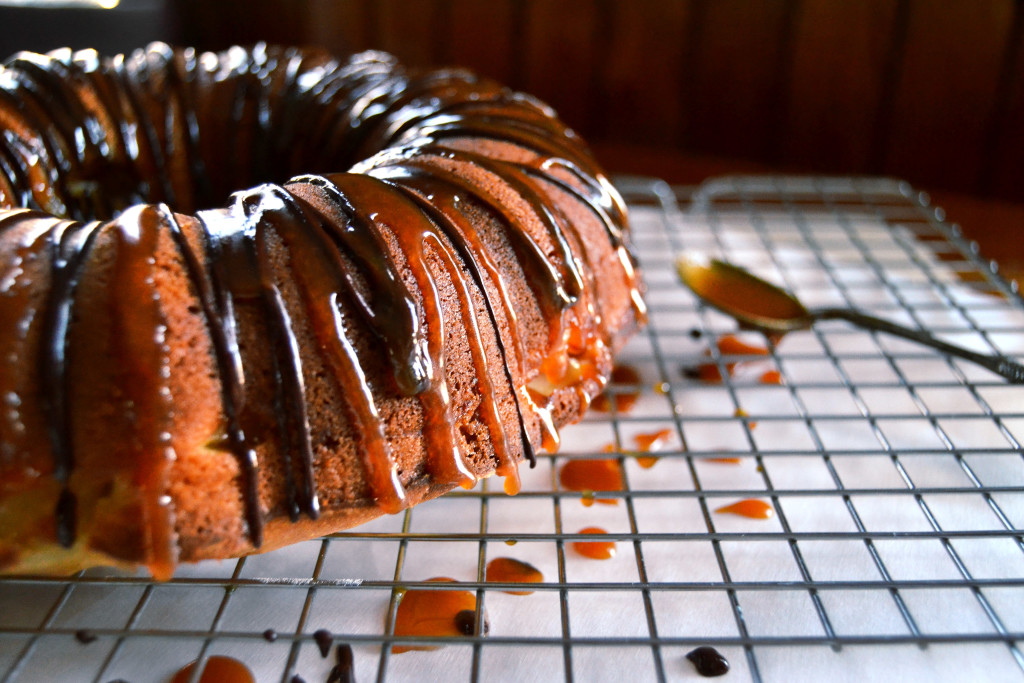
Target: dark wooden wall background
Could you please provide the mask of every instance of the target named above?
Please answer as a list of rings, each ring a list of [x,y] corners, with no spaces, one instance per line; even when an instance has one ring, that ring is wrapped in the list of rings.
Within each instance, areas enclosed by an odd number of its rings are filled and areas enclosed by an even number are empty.
[[[169,0],[173,41],[209,49],[260,40],[322,46],[339,53],[368,48],[389,50],[411,65],[461,64],[544,98],[593,142],[753,161],[770,167],[822,172],[892,174],[924,186],[1024,202],[1024,2],[1017,0],[225,0]]]

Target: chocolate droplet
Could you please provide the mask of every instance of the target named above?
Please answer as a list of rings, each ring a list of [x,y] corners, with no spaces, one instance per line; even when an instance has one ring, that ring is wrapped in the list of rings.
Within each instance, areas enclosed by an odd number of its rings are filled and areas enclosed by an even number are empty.
[[[76,640],[83,644],[89,644],[97,640],[98,636],[94,632],[87,630],[84,629],[76,631],[75,636]]]
[[[462,610],[455,615],[455,624],[458,631],[465,635],[470,636],[476,634],[476,612],[473,610]],[[485,616],[483,627],[482,634],[487,635],[489,631],[489,624]]]
[[[700,675],[707,677],[714,677],[721,676],[727,673],[730,667],[728,662],[723,655],[712,647],[708,646],[702,646],[693,650],[686,655],[686,658],[692,662]]]
[[[326,683],[355,683],[353,650],[349,644],[343,643],[338,645],[335,651],[336,655],[336,665],[331,669]]]
[[[333,643],[334,636],[328,629],[320,629],[314,632],[313,637],[317,644],[321,653],[322,657],[327,657]]]
[[[58,499],[55,514],[57,529],[57,540],[63,548],[70,548],[74,543],[77,524],[77,504],[75,495],[65,488],[61,493]]]

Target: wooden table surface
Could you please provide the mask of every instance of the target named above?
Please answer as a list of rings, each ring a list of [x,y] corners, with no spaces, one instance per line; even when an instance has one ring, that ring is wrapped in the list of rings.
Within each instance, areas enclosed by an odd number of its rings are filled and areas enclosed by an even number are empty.
[[[933,205],[944,208],[949,222],[959,224],[966,238],[978,242],[981,256],[987,260],[995,260],[1003,277],[1024,284],[1024,204],[983,198],[916,185],[915,188],[929,193]],[[711,177],[734,174],[790,173],[794,169],[772,168],[749,161],[685,155],[651,148],[620,145],[593,144],[594,152],[605,168],[612,172],[637,174],[655,176],[674,184],[695,185]]]

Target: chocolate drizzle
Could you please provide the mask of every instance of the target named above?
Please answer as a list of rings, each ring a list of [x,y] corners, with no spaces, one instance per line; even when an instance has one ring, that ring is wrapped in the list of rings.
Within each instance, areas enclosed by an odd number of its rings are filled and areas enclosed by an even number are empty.
[[[427,473],[436,485],[471,484],[477,478],[461,416],[454,414],[446,350],[453,329],[465,337],[478,405],[472,418],[483,424],[496,470],[512,493],[518,489],[517,459],[535,460],[529,429],[538,423],[547,447],[558,441],[545,397],[525,387],[535,373],[513,296],[493,246],[470,217],[469,205],[500,226],[549,325],[549,347],[540,352],[551,389],[574,389],[584,405],[603,383],[616,321],[605,320],[585,239],[558,203],[568,197],[599,219],[619,259],[637,319],[645,313],[624,227],[626,209],[573,132],[537,101],[460,70],[408,73],[384,53],[362,53],[341,64],[320,53],[260,45],[213,55],[156,44],[127,56],[102,60],[90,51],[18,56],[0,69],[0,225],[41,219],[40,214],[5,211],[19,203],[81,220],[126,211],[113,221],[83,223],[54,219],[47,240],[52,285],[42,309],[37,374],[57,483],[57,537],[66,547],[75,543],[75,439],[68,376],[76,291],[98,236],[110,234],[118,254],[112,276],[139,304],[115,295],[111,313],[126,334],[112,346],[131,366],[119,386],[137,409],[134,447],[144,454],[138,466],[145,488],[163,502],[172,450],[167,327],[154,279],[160,234],[167,233],[208,333],[220,385],[225,449],[234,455],[249,542],[259,548],[268,518],[315,519],[322,513],[316,474],[328,453],[311,429],[310,370],[300,350],[303,337],[315,339],[319,360],[346,396],[342,410],[358,442],[369,494],[378,508],[395,513],[410,504],[398,458],[383,425],[379,396],[415,397],[422,411]],[[167,528],[148,540],[151,567],[173,566],[172,510],[155,501],[143,513]],[[283,501],[261,490],[260,443],[275,440],[283,482]],[[252,399],[257,373],[268,374],[274,431],[255,433]],[[386,358],[387,378],[368,377],[366,353]],[[245,347],[253,319],[267,338],[265,350]],[[266,183],[233,195],[227,209],[195,210],[221,202],[232,187]],[[505,417],[510,412],[518,419],[519,443],[510,441]],[[489,368],[488,339],[507,362]],[[383,148],[348,174],[335,172]],[[283,185],[270,184],[298,171],[307,172]],[[363,348],[367,332],[381,350]],[[487,143],[469,151],[465,140]]]
[[[48,436],[54,457],[54,477],[62,487],[55,512],[57,541],[64,547],[71,547],[75,537],[75,497],[68,488],[68,482],[74,463],[71,422],[71,407],[68,401],[67,379],[68,365],[68,334],[73,314],[74,296],[86,258],[98,232],[101,223],[78,224],[59,221],[50,234],[50,254],[52,274],[49,301],[45,308],[42,337],[44,343],[39,366],[40,386],[43,390],[42,405]]]
[[[242,224],[255,226],[255,243],[260,292],[267,322],[271,330],[274,366],[276,414],[286,417],[280,427],[285,463],[289,515],[294,522],[298,518],[300,510],[313,519],[317,519],[320,510],[313,469],[314,461],[306,403],[301,355],[292,324],[281,293],[271,278],[270,253],[266,243],[263,216],[265,211],[288,211],[288,203],[277,203],[279,196],[271,186],[236,195],[236,205],[247,218]],[[297,491],[291,458],[293,452],[300,458],[299,471],[300,486]]]
[[[228,305],[227,294],[207,277],[173,213],[164,205],[159,208],[165,225],[170,231],[183,261],[191,284],[198,298],[211,340],[222,388],[222,404],[227,423],[226,430],[227,442],[241,469],[241,481],[246,521],[251,542],[257,547],[261,546],[263,523],[259,503],[256,453],[248,443],[240,423],[239,414],[243,401],[242,362],[234,335],[234,319],[224,316]]]
[[[371,219],[353,205],[349,197],[329,180],[315,177],[306,177],[306,181],[323,189],[348,221],[345,225],[325,224],[331,239],[356,265],[359,272],[367,281],[364,289],[343,270],[340,274],[346,279],[351,296],[366,320],[385,345],[399,389],[406,395],[415,395],[425,390],[435,378],[431,360],[437,352],[426,349],[413,297],[403,282],[396,266],[388,257],[388,251],[383,238]]]
[[[236,297],[260,300],[261,288],[255,257],[248,238],[237,231],[238,223],[210,211],[208,216],[199,215],[200,223],[203,227],[208,260],[212,264],[210,279],[216,315],[206,314],[211,327],[218,327],[221,332],[210,336],[214,344],[222,383],[228,427],[227,434],[230,447],[238,460],[242,473],[243,491],[250,539],[257,548],[263,543],[263,517],[259,507],[258,462],[256,451],[248,441],[241,425],[240,413],[245,401],[244,387],[245,381],[244,364],[238,341],[236,313]]]
[[[293,273],[303,299],[314,335],[326,353],[326,360],[342,386],[346,388],[349,400],[346,404],[348,417],[356,426],[365,452],[372,492],[378,503],[386,510],[396,512],[405,506],[405,492],[390,454],[375,400],[345,321],[340,313],[342,307],[353,307],[354,284],[341,259],[341,252],[329,236],[334,229],[324,217],[280,187],[267,186],[262,191],[275,197],[280,206],[277,210],[264,212],[262,218],[275,229],[288,246],[294,261],[304,264]]]
[[[490,319],[496,330],[501,328],[496,315],[495,298],[485,283],[485,271],[496,287],[505,318],[508,323],[507,333],[516,351],[514,362],[518,363],[520,374],[525,376],[525,353],[516,326],[515,309],[511,302],[507,288],[503,284],[500,270],[480,241],[477,233],[461,214],[454,210],[454,201],[446,204],[435,194],[433,203],[408,187],[395,185],[396,189],[407,195],[434,224],[445,229],[445,233],[469,268],[476,285],[484,295]],[[520,437],[525,456],[531,468],[536,466],[536,456],[526,429],[520,397],[517,392],[516,408],[520,426]],[[508,359],[502,367],[508,385],[515,385],[509,365],[506,343],[500,334],[496,338],[502,357]],[[434,205],[441,204],[449,208],[445,212]]]
[[[386,166],[373,174],[397,182],[402,182],[403,177],[412,177],[414,186],[416,176],[422,176],[441,184],[450,186],[455,190],[451,194],[450,204],[457,203],[459,191],[484,205],[497,215],[509,226],[509,238],[522,265],[533,283],[543,283],[543,288],[539,293],[550,312],[556,315],[574,304],[578,297],[578,271],[572,264],[564,263],[561,268],[550,261],[541,245],[530,235],[528,227],[507,212],[501,202],[484,188],[480,188],[466,180],[446,173],[441,169],[421,165],[414,162],[396,167]]]

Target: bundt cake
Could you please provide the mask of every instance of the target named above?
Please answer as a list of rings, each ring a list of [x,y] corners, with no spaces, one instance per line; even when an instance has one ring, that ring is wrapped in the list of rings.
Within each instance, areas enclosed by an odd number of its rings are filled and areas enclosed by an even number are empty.
[[[624,205],[580,140],[545,104],[463,70],[406,70],[387,54],[367,51],[340,62],[321,52],[261,45],[213,54],[155,44],[131,54],[102,59],[93,50],[14,55],[0,71],[0,572],[67,572],[91,565],[146,566],[155,577],[169,577],[178,562],[243,555],[347,528],[497,473],[511,494],[518,489],[517,463],[557,443],[557,426],[578,418],[611,372],[611,356],[644,317],[641,287],[628,246]]]

